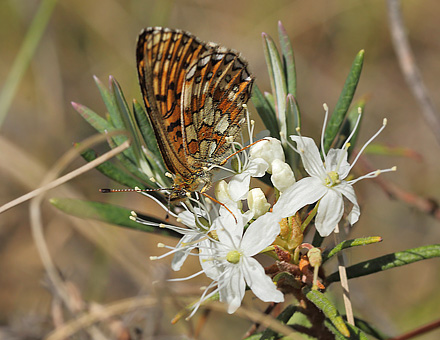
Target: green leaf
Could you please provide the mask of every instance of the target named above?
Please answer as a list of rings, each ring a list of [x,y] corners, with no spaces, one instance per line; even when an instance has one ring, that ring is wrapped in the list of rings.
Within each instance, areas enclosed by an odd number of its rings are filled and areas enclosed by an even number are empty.
[[[377,243],[382,241],[382,238],[378,236],[374,236],[372,237],[358,238],[350,240],[346,240],[340,243],[330,250],[326,252],[323,253],[322,258],[322,264],[340,251],[344,249],[357,246],[361,246],[370,244]]]
[[[99,132],[102,133],[113,131],[116,129],[106,120],[92,110],[85,106],[84,105],[73,102],[71,104],[76,111],[94,128]]]
[[[361,330],[355,326],[348,324],[346,324],[349,334],[348,336],[343,333],[337,328],[335,326],[333,323],[329,322],[329,320],[325,320],[324,322],[326,327],[335,335],[335,339],[340,340],[369,340],[369,339],[365,333]]]
[[[293,305],[289,305],[278,315],[277,320],[285,324],[287,324],[287,323],[293,315],[298,309],[298,307]],[[279,334],[269,328],[267,328],[263,333],[260,339],[261,340],[274,340],[279,339]]]
[[[146,176],[138,171],[133,167],[133,171],[130,175],[116,166],[112,162],[106,161],[95,168],[109,178],[120,184],[133,189],[136,187],[143,189],[150,188],[156,188],[155,184],[149,180]],[[88,149],[81,153],[81,155],[85,160],[89,162],[97,158],[95,151]],[[133,176],[133,174],[137,174],[143,176],[141,181]],[[150,193],[157,198],[159,194],[154,192]],[[148,183],[148,186],[144,185]],[[162,196],[159,197],[162,198]]]
[[[440,257],[440,244],[434,244],[406,250],[404,251],[388,254],[377,258],[362,262],[346,268],[348,279],[359,277],[385,270],[398,267],[423,260],[438,257]],[[327,285],[333,282],[340,281],[339,272],[335,272],[327,277],[326,281]]]
[[[94,77],[95,82],[99,90],[104,103],[111,118],[113,124],[116,129],[126,129],[123,122],[114,97],[111,92],[105,86],[95,75]],[[112,78],[108,79],[111,81]]]
[[[163,159],[157,143],[155,134],[147,115],[141,104],[134,100],[133,101],[133,110],[137,125],[139,129],[144,141],[147,148],[156,158],[161,160]],[[163,172],[165,172],[165,165],[162,161]]]
[[[283,132],[284,136],[287,136],[286,121],[286,101],[287,91],[286,80],[284,75],[283,68],[279,54],[275,44],[271,37],[264,33],[263,34],[264,46],[265,52],[267,49],[266,56],[266,62],[268,67],[272,69],[269,73],[272,78],[271,84],[273,85],[272,92],[275,98],[276,112],[281,132]],[[282,140],[283,143],[283,137]]]
[[[286,80],[287,88],[287,92],[291,94],[296,98],[296,70],[295,66],[294,53],[291,44],[290,40],[284,27],[280,20],[278,23],[278,31],[283,61],[283,68]]]
[[[286,128],[287,134],[286,138],[290,139],[289,135],[297,135],[298,133],[296,129],[300,127],[300,116],[297,104],[295,99],[293,95],[289,93],[287,96],[286,111]],[[300,159],[300,155],[294,151],[291,147],[287,146],[283,148],[286,156],[287,162],[291,165],[292,169],[297,169]]]
[[[374,327],[364,320],[355,317],[355,326],[360,330],[367,334],[372,336],[380,340],[385,340],[390,338],[391,337],[387,335],[378,330]]]
[[[345,322],[339,313],[336,308],[327,298],[324,294],[316,290],[309,290],[306,294],[307,299],[313,303],[316,307],[320,309],[342,335],[349,337],[350,333]]]
[[[354,60],[340,96],[335,108],[330,118],[325,132],[324,143],[324,150],[328,152],[338,133],[345,118],[352,101],[360,76],[362,68],[364,56],[364,50],[361,50],[357,55]]]
[[[270,104],[260,90],[256,84],[253,85],[252,101],[257,111],[265,126],[269,131],[272,137],[280,139],[278,125],[276,116],[275,112]]]
[[[181,235],[174,231],[168,229],[144,225],[136,222],[130,219],[131,214],[131,210],[118,206],[110,204],[67,198],[51,198],[50,203],[59,209],[71,215],[82,218],[93,219],[131,229],[158,234],[166,236],[181,237]],[[138,214],[140,218],[150,221],[155,224],[165,223],[162,220],[149,216]]]

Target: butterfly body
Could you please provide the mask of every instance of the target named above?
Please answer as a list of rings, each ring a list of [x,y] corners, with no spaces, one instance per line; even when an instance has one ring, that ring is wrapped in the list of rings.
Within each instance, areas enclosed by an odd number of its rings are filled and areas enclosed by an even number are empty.
[[[140,85],[147,113],[154,129],[157,141],[166,166],[173,177],[174,183],[170,198],[172,201],[185,198],[188,192],[204,191],[211,185],[213,171],[209,168],[214,165],[221,165],[233,151],[227,137],[236,137],[245,121],[243,104],[246,104],[250,96],[252,85],[254,79],[247,70],[247,63],[234,51],[213,43],[204,43],[188,32],[157,27],[144,29],[139,36],[137,46],[137,66]]]

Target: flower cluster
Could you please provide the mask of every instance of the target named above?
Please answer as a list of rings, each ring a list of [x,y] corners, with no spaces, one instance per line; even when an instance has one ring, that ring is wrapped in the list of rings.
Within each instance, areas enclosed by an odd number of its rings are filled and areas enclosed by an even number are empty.
[[[321,153],[312,139],[301,135],[298,128],[297,134],[289,137],[296,145],[288,145],[301,156],[303,168],[308,175],[296,181],[292,168],[285,160],[285,155],[281,142],[275,138],[267,137],[251,144],[237,155],[232,177],[228,181],[222,180],[216,184],[215,193],[219,204],[212,203],[199,194],[195,196],[199,199],[190,198],[182,204],[185,210],[174,217],[186,227],[160,224],[156,226],[171,229],[184,235],[175,247],[160,245],[171,251],[153,259],[158,259],[173,254],[172,269],[178,272],[188,255],[199,256],[201,271],[188,278],[204,274],[212,280],[199,301],[193,305],[192,315],[203,302],[217,294],[220,301],[228,304],[228,313],[234,313],[240,305],[247,287],[261,300],[267,302],[283,302],[284,296],[262,266],[255,258],[256,254],[267,253],[281,260],[281,254],[293,251],[282,242],[283,235],[293,234],[292,224],[286,223],[286,218],[296,217],[296,221],[300,218],[296,215],[303,207],[312,206],[315,213],[314,224],[317,231],[323,237],[330,235],[343,216],[344,208],[343,196],[353,205],[346,218],[350,224],[357,223],[361,212],[352,185],[361,179],[375,177],[381,173],[396,169],[378,170],[353,180],[347,180],[350,171],[367,145],[382,131],[386,124],[385,119],[382,128],[364,145],[351,165],[348,161],[348,151],[351,135],[340,149],[331,149],[326,152],[323,148],[323,137],[321,137]],[[275,204],[270,204],[261,188],[251,188],[251,178],[263,177],[268,172],[276,193]],[[134,215],[132,218],[138,222],[151,225],[152,223],[141,219]],[[296,229],[302,234],[303,228]],[[329,112],[326,108],[326,119]]]

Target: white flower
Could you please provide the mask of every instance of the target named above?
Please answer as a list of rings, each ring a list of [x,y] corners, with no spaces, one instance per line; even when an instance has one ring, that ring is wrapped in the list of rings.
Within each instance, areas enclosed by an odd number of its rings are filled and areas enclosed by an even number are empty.
[[[285,157],[283,149],[281,143],[278,139],[270,137],[265,137],[262,141],[258,142],[253,146],[251,147],[250,152],[250,159],[260,158],[265,160],[269,165],[267,172],[272,174],[272,162],[277,159],[283,162],[285,161]]]
[[[250,183],[251,177],[262,177],[265,173],[269,166],[267,162],[261,158],[249,159],[247,157],[244,163],[238,174],[234,175],[230,180],[228,184],[229,194],[233,201],[238,201],[246,198],[249,190]]]
[[[233,215],[223,207],[220,210],[220,215],[214,222],[219,242],[212,242],[212,247],[200,248],[200,261],[205,274],[217,283],[217,289],[202,299],[195,307],[196,309],[207,297],[219,292],[220,301],[228,304],[228,313],[234,313],[241,304],[247,285],[260,300],[267,302],[284,302],[284,296],[276,287],[272,280],[266,275],[263,266],[252,257],[273,243],[280,230],[279,224],[270,223],[272,218],[271,213],[267,213],[250,224],[243,236],[244,226],[249,222],[249,216],[242,215],[239,210],[232,208]]]
[[[300,154],[305,170],[311,176],[302,179],[283,192],[280,198],[273,208],[273,213],[283,218],[294,215],[298,210],[307,205],[318,202],[317,214],[315,218],[315,225],[317,230],[322,237],[327,236],[332,232],[343,216],[344,208],[343,195],[353,204],[352,209],[347,218],[351,225],[358,221],[360,213],[360,209],[352,185],[361,179],[366,178],[376,177],[382,172],[395,171],[395,168],[384,170],[378,170],[354,180],[346,181],[345,179],[356,162],[362,152],[369,143],[382,131],[386,124],[385,119],[383,126],[364,146],[361,150],[351,166],[347,160],[348,155],[347,153],[348,143],[353,134],[356,129],[357,125],[350,136],[347,141],[341,149],[330,149],[326,156],[323,152],[324,163],[321,159],[321,156],[315,142],[310,138],[294,135],[290,136],[293,141],[297,143],[297,148],[294,150]]]
[[[290,165],[278,159],[276,159],[271,163],[272,173],[271,180],[275,188],[281,192],[282,192],[286,189],[291,186],[295,183],[295,177]]]

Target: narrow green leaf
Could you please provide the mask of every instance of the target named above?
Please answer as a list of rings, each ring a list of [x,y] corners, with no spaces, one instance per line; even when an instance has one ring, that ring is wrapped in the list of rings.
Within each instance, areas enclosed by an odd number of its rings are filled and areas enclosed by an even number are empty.
[[[110,82],[113,96],[116,104],[116,108],[121,119],[124,125],[124,129],[128,131],[132,141],[132,146],[125,155],[134,161],[136,165],[140,168],[140,164],[146,162],[144,155],[142,151],[142,144],[139,138],[139,135],[135,125],[134,119],[131,113],[121,89],[121,88],[117,81],[112,77],[110,77]],[[144,170],[150,177],[154,175],[150,167],[146,163],[147,169]]]
[[[71,104],[76,111],[94,128],[99,132],[102,133],[113,131],[116,129],[106,120],[92,110],[85,106],[84,105],[73,102]]]
[[[251,98],[254,105],[265,126],[269,131],[271,136],[275,138],[280,138],[279,134],[279,130],[277,120],[275,113],[273,109],[256,84],[254,84],[253,89],[252,98]]]
[[[340,96],[335,108],[330,118],[325,132],[324,143],[324,148],[326,152],[328,152],[338,133],[345,118],[352,101],[360,76],[362,68],[364,56],[364,50],[361,50],[357,55],[354,60]]]
[[[133,100],[133,110],[137,125],[140,131],[146,146],[149,151],[153,153],[156,158],[162,160],[162,156],[157,143],[155,134],[147,115],[142,105],[135,100]],[[164,172],[166,167],[162,161],[163,167]]]
[[[291,94],[296,98],[296,70],[295,66],[294,53],[291,44],[290,40],[284,27],[280,20],[278,23],[278,31],[283,61],[284,72],[286,80],[287,88],[287,92]]]
[[[339,313],[336,308],[327,298],[324,294],[316,290],[309,290],[306,294],[307,299],[312,302],[315,306],[321,310],[324,314],[332,323],[341,334],[349,338],[350,333],[345,322]]]
[[[285,324],[290,320],[293,315],[298,309],[298,307],[293,305],[289,305],[278,315],[277,320]],[[261,340],[274,340],[279,339],[279,334],[269,328],[267,328],[263,333],[260,339]]]
[[[181,235],[174,231],[168,229],[144,225],[136,222],[130,219],[131,214],[131,210],[118,206],[110,204],[67,198],[51,198],[50,203],[59,209],[71,215],[82,218],[93,219],[131,229],[158,234],[166,236],[181,237]],[[164,223],[162,220],[149,216],[138,214],[140,218],[150,221],[154,224]]]
[[[276,106],[274,96],[273,97],[272,93],[265,91],[264,94],[265,99],[266,97],[267,104],[268,102],[271,108],[272,108],[272,113],[273,111],[278,123],[278,120],[276,112]]]
[[[133,189],[136,187],[143,189],[150,188],[156,188],[155,184],[150,181],[148,177],[138,171],[132,166],[133,171],[130,175],[116,166],[112,162],[107,161],[97,166],[96,169],[109,178],[120,184]],[[89,162],[97,158],[96,154],[93,150],[89,149],[80,154],[84,159]],[[142,181],[133,177],[133,172],[142,177]],[[150,193],[156,197],[158,197],[158,193]],[[147,182],[148,186],[145,185]]]
[[[296,128],[300,128],[300,116],[297,104],[295,99],[293,95],[289,93],[287,96],[286,111],[286,128],[287,134],[286,138],[290,139],[289,135],[298,135]],[[294,151],[291,147],[287,146],[284,149],[287,161],[293,169],[297,169],[300,159],[300,155]]]
[[[268,69],[268,73],[272,91],[274,94],[276,89],[275,84],[275,80],[273,72],[273,63],[269,52],[268,45],[266,39],[267,35],[264,33],[262,33],[263,43],[263,51],[265,56],[266,64]]]
[[[322,261],[323,263],[335,255],[340,251],[344,249],[357,246],[361,246],[370,244],[377,243],[382,241],[382,238],[378,236],[371,236],[373,237],[358,238],[350,240],[346,240],[340,243],[330,250],[326,252],[323,253],[322,257]]]
[[[385,334],[379,330],[369,324],[369,323],[364,320],[355,317],[355,326],[360,330],[367,334],[372,336],[377,339],[381,340],[385,340],[390,338],[390,336]]]
[[[355,326],[348,324],[346,324],[347,328],[349,332],[349,335],[347,336],[341,332],[337,327],[328,320],[325,320],[324,323],[327,328],[335,335],[335,339],[338,340],[369,340],[369,339],[365,333],[360,329]]]
[[[359,277],[393,268],[428,259],[438,257],[440,257],[440,244],[434,244],[389,254],[373,259],[362,262],[349,267],[346,270],[348,279]],[[334,272],[327,277],[326,281],[327,285],[333,282],[340,281],[339,272]]]
[[[286,121],[286,101],[287,91],[286,80],[284,75],[283,68],[279,54],[275,44],[271,37],[263,33],[263,38],[265,42],[265,46],[267,49],[270,60],[270,64],[272,68],[272,72],[274,88],[272,92],[275,98],[276,112],[281,132],[283,132],[284,136],[287,136]],[[283,137],[282,140],[283,143]]]
[[[111,120],[114,125],[116,129],[124,129],[125,127],[120,114],[116,105],[115,99],[110,89],[110,92],[101,81],[95,76],[94,77],[95,82],[99,90],[104,103],[111,118]],[[108,80],[111,81],[112,77]]]

